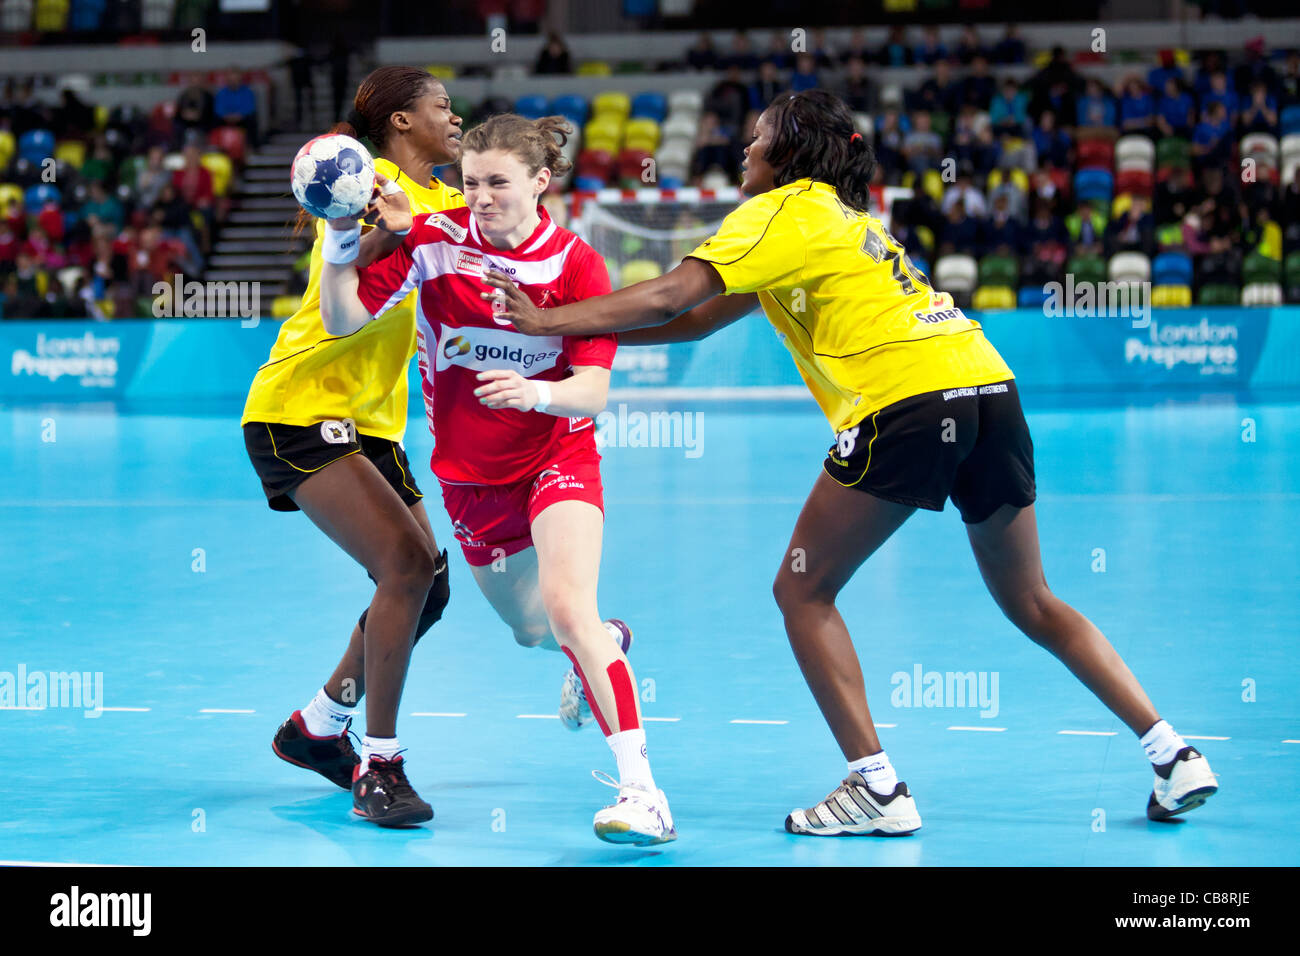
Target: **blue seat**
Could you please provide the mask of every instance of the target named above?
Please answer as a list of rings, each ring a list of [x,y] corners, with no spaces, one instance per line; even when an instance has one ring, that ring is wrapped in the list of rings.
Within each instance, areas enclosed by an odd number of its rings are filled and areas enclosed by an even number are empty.
[[[1300,105],[1292,105],[1283,109],[1280,115],[1280,134],[1283,136],[1295,133],[1300,133]]]
[[[1112,196],[1114,187],[1114,179],[1110,171],[1097,168],[1082,169],[1074,176],[1074,193],[1077,200],[1101,200],[1109,202]]]
[[[61,194],[58,188],[52,184],[46,183],[40,183],[27,188],[24,193],[24,202],[28,211],[32,212],[39,211],[44,204],[51,201],[57,204],[61,201]]]
[[[658,123],[663,123],[667,114],[667,98],[663,93],[648,91],[637,94],[631,102],[630,118],[646,118],[651,119]]]
[[[1022,308],[1039,308],[1045,301],[1048,294],[1044,286],[1022,286],[1018,292],[1018,306]]]
[[[682,189],[685,185],[684,180],[676,176],[666,175],[661,177],[658,184],[659,188],[666,190],[671,190]]]
[[[537,119],[549,114],[548,100],[542,95],[525,95],[519,97],[514,104],[514,112],[529,119]]]
[[[1186,253],[1175,251],[1171,251],[1159,254],[1152,263],[1152,285],[1178,285],[1189,286],[1193,285],[1193,264],[1191,259]]]
[[[55,138],[51,131],[43,129],[33,129],[23,134],[19,141],[18,153],[20,157],[38,165],[47,158],[52,157],[55,146]]]
[[[572,94],[560,95],[552,100],[549,108],[551,113],[563,116],[580,128],[586,124],[589,113],[589,107],[587,102],[583,97]]]
[[[574,180],[574,185],[577,190],[582,191],[596,191],[605,188],[607,185],[605,181],[597,177],[585,176],[576,176]]]

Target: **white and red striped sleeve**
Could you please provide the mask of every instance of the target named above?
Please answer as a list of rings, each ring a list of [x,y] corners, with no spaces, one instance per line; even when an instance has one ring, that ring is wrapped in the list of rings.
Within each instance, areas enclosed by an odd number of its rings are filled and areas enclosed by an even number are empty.
[[[423,280],[414,251],[421,243],[430,241],[433,227],[425,225],[429,214],[422,214],[414,218],[411,230],[397,249],[387,256],[357,270],[358,276],[358,297],[363,305],[376,319],[401,302]]]

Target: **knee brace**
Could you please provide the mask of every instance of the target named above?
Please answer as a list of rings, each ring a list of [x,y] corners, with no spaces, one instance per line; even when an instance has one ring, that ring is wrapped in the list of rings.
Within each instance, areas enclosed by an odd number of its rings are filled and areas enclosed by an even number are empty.
[[[449,602],[449,565],[445,548],[437,558],[434,581],[428,592],[424,606],[418,619],[413,644],[417,644],[421,637],[441,618],[442,612]],[[359,625],[364,635],[368,607],[359,618]]]

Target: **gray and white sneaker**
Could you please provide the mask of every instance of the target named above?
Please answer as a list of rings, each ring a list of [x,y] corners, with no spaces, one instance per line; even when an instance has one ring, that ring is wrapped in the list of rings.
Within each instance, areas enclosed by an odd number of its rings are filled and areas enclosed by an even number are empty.
[[[559,712],[560,720],[568,730],[578,731],[594,719],[594,715],[586,698],[583,685],[574,668],[570,668],[563,679]],[[625,656],[628,652],[633,640],[632,632],[626,623],[618,619],[609,619],[603,623],[608,633],[619,645]]]
[[[921,828],[921,821],[914,801],[905,783],[899,781],[891,794],[883,795],[871,790],[864,777],[855,770],[828,797],[810,809],[795,809],[786,817],[785,828],[791,834],[826,836],[847,835],[868,835],[899,836],[912,833]]]
[[[1211,771],[1207,759],[1193,747],[1187,746],[1179,750],[1174,759],[1166,764],[1156,766],[1154,786],[1147,807],[1147,818],[1156,821],[1163,821],[1203,805],[1218,789],[1216,777]]]

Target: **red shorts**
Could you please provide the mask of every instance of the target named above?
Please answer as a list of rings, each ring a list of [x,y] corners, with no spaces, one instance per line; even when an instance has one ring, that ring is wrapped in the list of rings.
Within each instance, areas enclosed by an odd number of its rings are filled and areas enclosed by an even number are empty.
[[[487,566],[497,559],[510,556],[532,546],[531,523],[542,510],[556,502],[574,500],[588,502],[603,510],[603,493],[598,458],[561,459],[550,464],[535,478],[503,485],[459,484],[440,481],[445,506],[467,561],[471,566]]]

